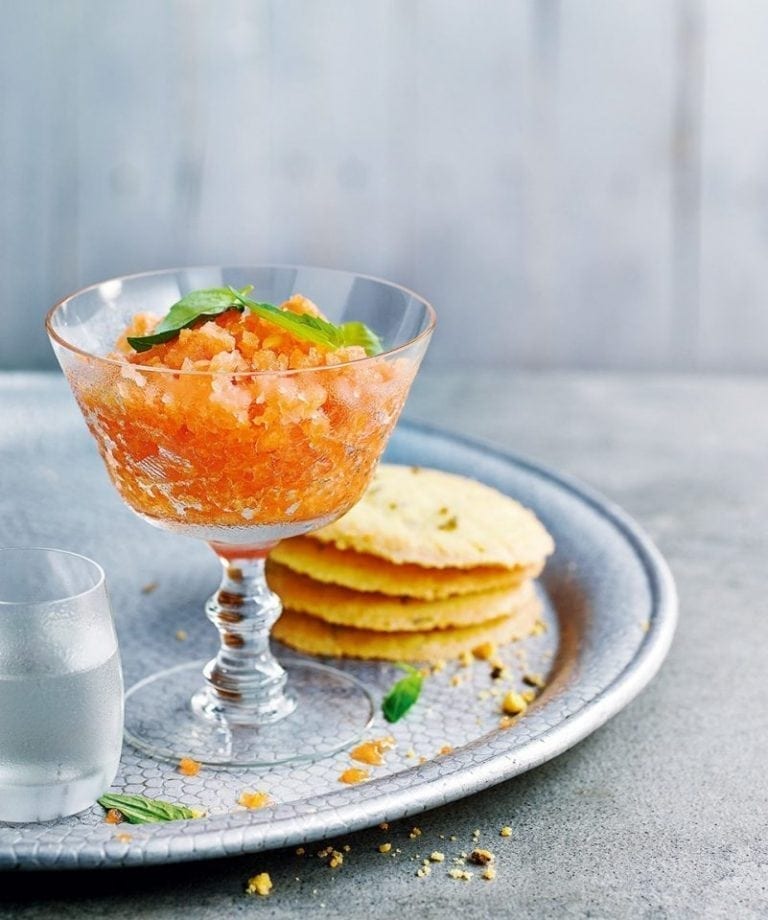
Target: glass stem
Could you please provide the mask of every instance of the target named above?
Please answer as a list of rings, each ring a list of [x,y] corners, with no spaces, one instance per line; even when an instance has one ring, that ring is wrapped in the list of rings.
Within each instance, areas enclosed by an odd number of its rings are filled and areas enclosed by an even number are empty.
[[[217,656],[206,665],[203,671],[207,686],[192,699],[193,710],[207,719],[232,724],[257,725],[275,722],[291,713],[295,707],[295,701],[285,689],[286,673],[272,653],[270,647],[270,629],[281,613],[281,601],[270,589],[265,578],[265,557],[269,548],[250,549],[211,544],[223,566],[224,572],[220,587],[206,604],[206,614],[220,632],[221,646]]]

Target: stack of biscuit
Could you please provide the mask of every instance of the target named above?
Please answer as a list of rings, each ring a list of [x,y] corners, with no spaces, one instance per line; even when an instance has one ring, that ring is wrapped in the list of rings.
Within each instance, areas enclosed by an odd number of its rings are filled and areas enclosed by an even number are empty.
[[[489,644],[496,646],[528,636],[534,629],[542,608],[533,583],[555,545],[536,515],[508,497],[474,480],[427,468],[381,465],[364,497],[341,519],[311,534],[284,541],[271,552],[267,571],[270,584],[284,602],[284,612],[272,631],[275,638],[300,651],[321,656],[433,662],[457,657]]]

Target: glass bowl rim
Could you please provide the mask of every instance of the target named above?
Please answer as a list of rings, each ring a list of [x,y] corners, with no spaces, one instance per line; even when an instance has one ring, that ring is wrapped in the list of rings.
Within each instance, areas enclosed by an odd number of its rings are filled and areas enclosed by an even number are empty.
[[[173,268],[157,269],[117,276],[89,284],[68,294],[54,303],[45,316],[45,328],[49,338],[70,352],[94,361],[118,368],[130,368],[138,372],[166,374],[184,376],[246,378],[288,376],[324,371],[329,372],[345,367],[388,358],[408,349],[420,341],[429,339],[436,325],[436,311],[428,300],[405,286],[371,275],[341,269],[290,263],[259,263],[250,265],[220,264],[182,266]],[[236,269],[283,269],[317,271],[334,274],[351,276],[370,281],[398,290],[421,303],[426,309],[427,323],[424,329],[411,339],[377,355],[351,359],[337,364],[288,369],[272,370],[234,371],[186,370],[138,364],[94,354],[67,341],[53,326],[53,318],[61,309],[81,295],[110,283],[164,275],[171,275],[187,271],[230,270]]]
[[[95,580],[92,585],[74,594],[67,594],[63,596],[36,602],[4,600],[0,597],[0,610],[16,607],[41,607],[78,600],[102,589],[106,582],[106,574],[102,566],[92,558],[78,552],[55,547],[36,545],[29,546],[19,545],[0,546],[0,554],[9,551],[32,553],[52,553],[63,556],[69,556],[87,563],[89,567],[95,569]]]

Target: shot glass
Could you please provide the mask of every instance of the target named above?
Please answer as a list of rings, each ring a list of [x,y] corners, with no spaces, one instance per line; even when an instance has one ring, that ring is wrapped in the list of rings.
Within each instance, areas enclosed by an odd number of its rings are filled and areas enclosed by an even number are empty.
[[[119,765],[123,726],[123,683],[116,635],[102,568],[92,560],[71,552],[41,548],[1,548],[0,553],[0,820],[10,822],[46,821],[74,814],[90,806],[111,785]]]

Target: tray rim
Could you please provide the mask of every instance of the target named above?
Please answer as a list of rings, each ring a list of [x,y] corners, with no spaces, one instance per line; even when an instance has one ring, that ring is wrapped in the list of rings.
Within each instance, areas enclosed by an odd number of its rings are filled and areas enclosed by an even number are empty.
[[[122,868],[227,857],[297,845],[357,831],[385,821],[397,820],[441,806],[489,788],[550,760],[577,744],[629,704],[656,675],[670,648],[678,619],[678,600],[674,579],[668,564],[646,531],[618,504],[578,479],[484,439],[459,434],[430,424],[403,419],[397,428],[476,450],[517,467],[575,496],[612,525],[627,541],[641,565],[650,589],[651,603],[647,629],[632,658],[618,674],[571,715],[507,751],[494,753],[476,764],[461,764],[460,752],[440,758],[438,775],[432,776],[438,763],[434,760],[411,768],[412,782],[406,787],[385,791],[391,777],[383,776],[365,784],[366,791],[381,789],[379,796],[349,801],[349,788],[322,794],[324,809],[265,823],[219,829],[214,827],[164,837],[165,847],[121,848],[121,852],[102,852],[100,858],[83,851],[62,854],[61,845],[27,841],[14,847],[13,869],[31,871]],[[178,839],[186,844],[180,848],[172,846]],[[51,850],[51,860],[46,862],[46,850]],[[203,820],[215,823],[217,815]],[[4,863],[0,844],[0,867]],[[334,799],[346,799],[336,805]]]

